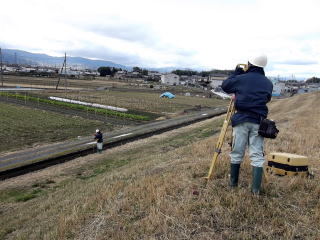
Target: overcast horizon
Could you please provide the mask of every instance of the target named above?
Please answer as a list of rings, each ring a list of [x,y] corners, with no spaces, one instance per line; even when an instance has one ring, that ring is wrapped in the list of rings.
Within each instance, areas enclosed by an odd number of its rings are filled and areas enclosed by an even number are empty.
[[[126,0],[110,1],[75,1],[49,0],[45,1],[31,0],[27,2],[20,0],[12,0],[1,4],[2,8],[0,19],[2,28],[0,42],[0,47],[47,54],[53,56],[61,56],[66,52],[71,56],[112,61],[119,64],[152,68],[169,67],[203,69],[233,69],[237,63],[244,63],[253,55],[260,53],[266,53],[269,61],[265,73],[270,76],[293,76],[297,78],[305,78],[315,76],[320,76],[320,23],[316,18],[320,8],[320,2],[315,0],[296,1],[252,0],[235,1],[195,0],[174,0],[150,1],[144,0],[130,1]]]

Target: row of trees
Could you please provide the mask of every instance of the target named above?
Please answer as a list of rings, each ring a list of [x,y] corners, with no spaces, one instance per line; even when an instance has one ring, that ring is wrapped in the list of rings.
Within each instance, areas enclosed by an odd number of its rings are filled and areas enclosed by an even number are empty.
[[[97,70],[100,74],[100,76],[104,76],[104,77],[108,75],[113,76],[114,76],[116,72],[121,71],[123,70],[121,68],[109,67],[101,66],[103,67],[99,67]],[[133,72],[137,72],[141,74],[142,75],[148,75],[148,70],[137,67],[133,67]]]
[[[96,70],[101,74],[99,75],[104,77],[108,75],[113,76],[114,76],[115,73],[119,71],[123,71],[122,70],[121,68],[107,67],[100,67]]]
[[[314,77],[310,78],[305,81],[308,83],[320,83],[320,78]]]
[[[138,67],[133,67],[133,72],[138,72],[142,75],[148,75],[148,70],[147,69],[143,69]]]

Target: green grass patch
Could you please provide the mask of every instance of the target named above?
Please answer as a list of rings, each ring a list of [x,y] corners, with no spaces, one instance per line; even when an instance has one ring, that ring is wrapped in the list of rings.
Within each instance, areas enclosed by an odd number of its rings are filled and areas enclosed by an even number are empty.
[[[45,192],[41,189],[37,188],[36,189],[30,188],[32,189],[11,189],[3,191],[0,192],[0,202],[25,202],[29,200],[38,197],[41,193]]]
[[[53,105],[60,106],[73,109],[85,111],[93,112],[110,116],[112,116],[124,118],[135,120],[147,121],[151,119],[150,118],[149,116],[144,116],[135,114],[119,112],[106,109],[102,109],[93,107],[70,103],[64,102],[48,99],[41,98],[27,95],[23,95],[15,93],[16,94],[5,92],[0,92],[0,96],[4,96],[12,98],[16,98],[21,100],[28,101],[39,102]]]
[[[0,230],[0,239],[5,239],[5,237],[6,235],[11,233],[15,231],[16,229],[12,227],[7,227],[5,228]]]
[[[43,191],[39,189],[35,189],[37,190],[34,190],[31,192],[26,193],[17,195],[15,198],[16,201],[19,202],[24,202],[34,198],[38,196],[38,194],[39,194]]]

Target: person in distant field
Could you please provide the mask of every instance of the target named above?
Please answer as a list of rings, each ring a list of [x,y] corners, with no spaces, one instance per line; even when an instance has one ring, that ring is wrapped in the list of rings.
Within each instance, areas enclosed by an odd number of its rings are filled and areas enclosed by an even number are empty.
[[[97,153],[102,153],[103,147],[103,136],[102,132],[98,129],[96,129],[96,132],[94,136],[95,136],[94,138],[97,142]]]
[[[259,125],[262,118],[266,118],[268,114],[268,109],[266,104],[271,100],[273,85],[271,81],[265,76],[264,68],[267,64],[267,57],[264,55],[260,55],[248,60],[248,69],[245,71],[244,69],[237,65],[234,74],[222,83],[222,89],[227,93],[231,93],[235,94],[235,109],[236,111],[231,120],[233,129],[233,136],[232,149],[230,155],[231,159],[230,178],[230,187],[238,187],[238,181],[240,165],[242,163],[246,148],[248,145],[252,169],[252,183],[251,190],[253,194],[260,194],[264,160],[264,153],[263,148],[264,142],[264,138],[258,134]]]

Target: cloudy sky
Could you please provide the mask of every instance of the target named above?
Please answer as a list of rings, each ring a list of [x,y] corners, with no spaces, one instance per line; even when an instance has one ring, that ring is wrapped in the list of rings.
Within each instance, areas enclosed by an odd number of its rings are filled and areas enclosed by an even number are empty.
[[[320,77],[320,1],[316,0],[214,0],[89,0],[13,0],[7,1],[1,0],[0,23],[0,47],[18,49],[57,56],[61,56],[66,51],[68,55],[107,60],[126,65],[146,67],[163,67],[174,66],[183,68],[226,69],[232,69],[238,63],[246,62],[249,57],[258,53],[263,53],[267,54],[269,61],[266,71],[269,76],[293,76],[297,78],[315,76]]]

